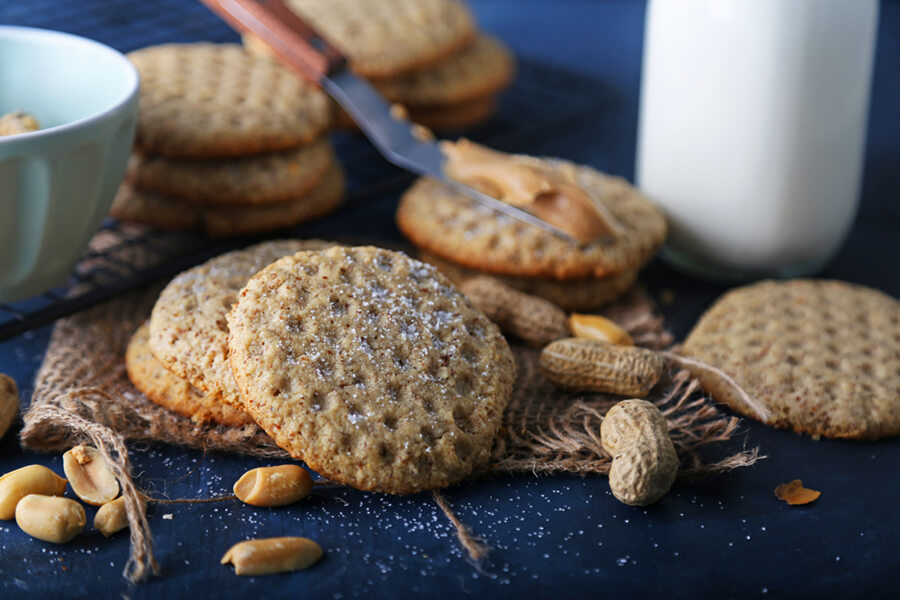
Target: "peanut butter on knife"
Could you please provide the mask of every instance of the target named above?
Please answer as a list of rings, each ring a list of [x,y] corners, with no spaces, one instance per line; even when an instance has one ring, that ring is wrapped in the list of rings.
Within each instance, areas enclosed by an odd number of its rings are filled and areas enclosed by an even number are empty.
[[[574,166],[558,169],[550,169],[540,161],[521,156],[515,156],[496,151],[463,138],[456,142],[442,141],[441,147],[447,159],[444,171],[450,177],[503,202],[527,210],[541,219],[561,229],[582,243],[606,237],[618,237],[622,232],[622,227],[603,205],[595,200],[578,185]]]

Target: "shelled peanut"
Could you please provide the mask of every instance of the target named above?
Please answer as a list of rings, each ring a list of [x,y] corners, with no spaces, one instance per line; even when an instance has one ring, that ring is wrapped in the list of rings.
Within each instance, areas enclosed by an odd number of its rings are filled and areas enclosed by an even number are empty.
[[[83,445],[77,445],[63,455],[63,465],[64,471],[75,494],[84,502],[92,505],[99,506],[111,501],[119,494],[119,485],[117,480],[107,464],[102,454],[95,448]]]
[[[312,480],[308,472],[298,465],[289,464],[271,467],[261,467],[249,470],[234,484],[233,489],[234,493],[241,501],[255,506],[266,507],[281,506],[295,502],[309,495],[313,485]]]
[[[321,547],[312,540],[300,537],[279,537],[243,541],[232,546],[221,559],[221,564],[233,563],[235,575],[263,575],[305,569],[317,562],[323,553]]]
[[[77,501],[61,496],[69,484],[78,498],[88,504],[100,506],[94,521],[95,527],[106,537],[128,525],[124,498],[118,498],[119,484],[101,453],[93,447],[78,444],[63,455],[63,464],[68,480],[59,476],[49,468],[35,464],[17,469],[0,477],[0,519],[15,519],[21,529],[36,539],[57,543],[64,543],[74,538],[85,527],[86,517],[84,509]]]
[[[610,488],[614,496],[623,503],[634,506],[644,506],[656,502],[666,494],[674,482],[678,471],[678,458],[668,430],[665,418],[654,404],[640,399],[629,399],[616,404],[607,413],[601,425],[601,441],[604,448],[613,458],[609,475]]]
[[[618,345],[631,346],[635,345],[631,335],[614,321],[598,315],[590,315],[573,313],[568,319],[568,327],[574,337],[602,341]]]
[[[50,469],[41,465],[29,465],[4,474],[0,479],[0,519],[9,520],[15,517],[17,504],[25,497],[30,494],[38,494],[48,496],[57,496],[63,494],[67,485],[67,480],[59,476]]]
[[[49,496],[38,494],[29,494],[21,499],[17,504],[15,510],[15,516],[17,524],[24,532],[33,537],[45,541],[55,543],[64,543],[71,540],[84,529],[86,521],[86,515],[83,507],[76,501],[59,496]]]
[[[93,524],[95,529],[99,531],[104,537],[109,537],[115,533],[124,529],[129,526],[126,503],[126,498],[121,496],[100,506],[95,516]],[[139,496],[139,500],[141,511],[145,511],[146,507],[146,500],[143,496]]]

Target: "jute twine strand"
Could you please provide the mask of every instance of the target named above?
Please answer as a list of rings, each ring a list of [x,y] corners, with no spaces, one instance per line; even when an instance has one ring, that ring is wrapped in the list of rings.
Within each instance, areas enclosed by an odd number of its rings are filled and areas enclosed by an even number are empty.
[[[481,539],[473,535],[468,527],[463,523],[459,519],[452,510],[448,502],[443,494],[435,490],[433,493],[433,499],[454,526],[456,530],[458,540],[473,561],[477,562],[484,558],[488,553],[490,549]]]
[[[673,352],[661,352],[662,355],[670,361],[696,372],[698,371],[709,374],[724,381],[725,385],[731,388],[733,392],[741,401],[749,412],[762,422],[768,422],[771,417],[770,411],[763,405],[743,390],[731,376],[721,370],[711,366],[701,361],[685,357]]]

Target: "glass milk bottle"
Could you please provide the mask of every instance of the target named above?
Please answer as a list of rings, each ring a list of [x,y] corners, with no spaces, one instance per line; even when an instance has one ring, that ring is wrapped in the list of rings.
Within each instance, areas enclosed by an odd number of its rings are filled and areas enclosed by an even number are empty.
[[[858,202],[878,10],[877,0],[649,0],[645,34],[636,175],[637,185],[664,208],[671,228],[664,256],[678,265],[719,279],[813,274],[835,255],[852,225]]]

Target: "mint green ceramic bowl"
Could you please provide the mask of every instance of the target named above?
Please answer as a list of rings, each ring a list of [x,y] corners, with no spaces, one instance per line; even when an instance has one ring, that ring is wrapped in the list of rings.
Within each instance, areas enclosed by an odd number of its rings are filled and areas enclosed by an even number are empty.
[[[0,303],[36,295],[64,282],[108,211],[124,175],[136,126],[139,80],[137,72],[128,59],[118,51],[94,41],[72,35],[40,29],[0,26],[0,115],[21,109],[35,116],[42,130],[0,138]]]

